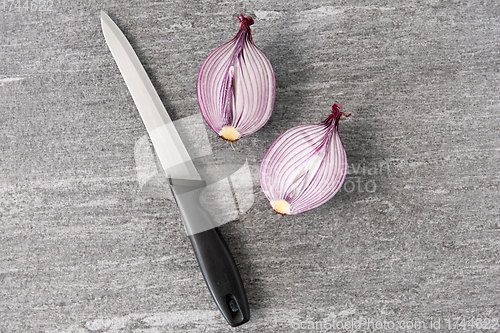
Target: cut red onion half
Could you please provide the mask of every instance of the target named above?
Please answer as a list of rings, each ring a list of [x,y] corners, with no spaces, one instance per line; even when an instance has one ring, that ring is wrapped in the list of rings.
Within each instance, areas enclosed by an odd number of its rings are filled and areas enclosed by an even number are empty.
[[[342,111],[342,106],[335,104],[332,108],[332,112],[327,119],[318,124],[301,125],[290,129],[279,136],[271,146],[265,155],[260,166],[260,181],[262,189],[274,210],[283,215],[292,215],[302,213],[317,207],[328,201],[339,191],[346,177],[348,164],[345,150],[340,138],[338,130],[339,121],[342,115],[346,116]]]
[[[230,142],[234,142],[245,136],[255,132],[264,126],[270,117],[273,109],[275,97],[275,74],[269,61],[253,42],[250,27],[254,22],[251,16],[246,17],[242,15],[238,18],[241,23],[240,30],[232,40],[219,47],[210,54],[201,66],[197,83],[197,96],[202,115],[210,127],[221,137]]]

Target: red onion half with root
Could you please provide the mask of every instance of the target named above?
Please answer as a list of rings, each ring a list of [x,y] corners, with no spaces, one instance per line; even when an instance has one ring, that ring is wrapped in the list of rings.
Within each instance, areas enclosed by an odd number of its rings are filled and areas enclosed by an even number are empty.
[[[332,112],[323,122],[316,124],[301,125],[288,130],[279,136],[267,151],[260,165],[260,180],[261,188],[275,211],[283,215],[293,215],[308,211],[323,204],[332,198],[340,189],[345,179],[347,172],[347,156],[338,131],[339,121],[342,115],[349,117],[342,112],[342,105],[334,104],[332,108]]]
[[[210,54],[201,66],[197,83],[197,96],[201,112],[208,125],[221,137],[229,142],[233,142],[262,128],[271,116],[274,105],[276,85],[274,71],[269,61],[253,42],[250,27],[254,22],[251,16],[246,17],[242,15],[238,18],[241,23],[239,31],[233,39],[219,47]]]

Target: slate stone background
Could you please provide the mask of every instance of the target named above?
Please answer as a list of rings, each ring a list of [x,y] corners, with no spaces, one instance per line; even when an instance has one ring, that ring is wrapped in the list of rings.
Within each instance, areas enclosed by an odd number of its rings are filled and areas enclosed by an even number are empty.
[[[374,331],[399,332],[478,331],[481,325],[494,332],[500,316],[500,209],[499,204],[500,112],[500,4],[496,1],[280,1],[225,2],[221,1],[32,1],[28,3],[4,0],[0,4],[0,332],[265,332]],[[222,319],[205,286],[173,200],[141,191],[137,179],[134,145],[147,133],[104,40],[100,25],[100,10],[105,10],[126,33],[174,120],[198,113],[195,85],[200,64],[211,51],[234,36],[239,26],[235,18],[240,13],[254,15],[253,39],[270,60],[276,73],[277,93],[274,112],[266,127],[237,143],[237,149],[248,157],[254,183],[255,205],[238,219],[222,227],[247,289],[252,315],[251,322],[233,330]],[[298,216],[282,217],[272,212],[258,184],[258,163],[277,135],[294,125],[323,121],[336,101],[353,115],[341,120],[340,131],[351,167],[343,189],[325,205]],[[215,152],[232,149],[207,130]]]

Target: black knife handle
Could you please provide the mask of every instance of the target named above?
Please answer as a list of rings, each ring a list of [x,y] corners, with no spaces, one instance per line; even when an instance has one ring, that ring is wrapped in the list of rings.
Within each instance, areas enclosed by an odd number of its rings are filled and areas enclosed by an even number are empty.
[[[191,235],[189,237],[204,278],[211,293],[221,312],[229,324],[234,327],[242,324],[246,322],[250,319],[250,312],[247,298],[241,278],[238,269],[231,253],[223,237],[220,232],[219,228],[214,228],[206,231]]]
[[[170,179],[170,186],[178,206],[202,273],[209,289],[222,314],[231,326],[238,326],[248,321],[250,317],[248,301],[238,269],[231,253],[219,230],[212,219],[209,212],[201,204],[199,198],[206,184],[202,181],[197,181]]]

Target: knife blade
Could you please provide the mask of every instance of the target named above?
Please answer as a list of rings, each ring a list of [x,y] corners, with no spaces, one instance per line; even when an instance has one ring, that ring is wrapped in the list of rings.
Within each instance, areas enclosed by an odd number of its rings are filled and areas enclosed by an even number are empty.
[[[207,185],[205,181],[200,175],[156,91],[136,54],[127,39],[119,28],[105,12],[101,10],[101,23],[104,36],[108,46],[115,60],[135,103],[143,121],[157,155],[165,172],[178,207],[186,230],[205,281],[220,311],[228,323],[232,326],[238,326],[248,321],[250,317],[248,301],[241,277],[233,257],[219,229],[208,212],[200,203],[199,195]]]

